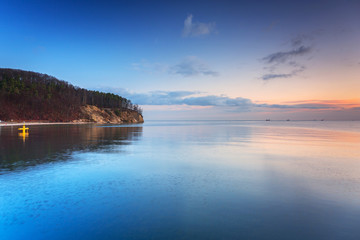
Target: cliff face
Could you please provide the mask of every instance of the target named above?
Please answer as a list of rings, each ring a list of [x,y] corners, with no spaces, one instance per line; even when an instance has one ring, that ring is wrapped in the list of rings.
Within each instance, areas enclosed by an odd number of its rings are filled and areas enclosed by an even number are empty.
[[[73,121],[76,122],[85,122],[108,123],[143,123],[144,121],[143,116],[137,112],[133,110],[126,109],[126,110],[120,112],[120,111],[108,109],[101,109],[95,106],[91,105],[81,106],[81,119]]]

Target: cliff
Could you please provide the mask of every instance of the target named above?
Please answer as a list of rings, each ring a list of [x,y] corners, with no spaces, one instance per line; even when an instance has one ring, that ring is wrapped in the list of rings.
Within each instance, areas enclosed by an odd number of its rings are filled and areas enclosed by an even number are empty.
[[[38,121],[61,122],[80,122],[119,123],[130,123],[143,122],[142,109],[137,105],[132,103],[130,100],[115,94],[89,90],[77,87],[49,75],[33,72],[14,69],[10,69],[0,68],[0,120],[5,121]]]
[[[139,113],[133,110],[125,109],[127,110],[121,111],[110,109],[101,109],[96,106],[91,105],[81,106],[81,118],[78,120],[73,121],[76,122],[87,122],[106,123],[110,123],[114,124],[119,123],[143,123],[144,121],[143,116]]]

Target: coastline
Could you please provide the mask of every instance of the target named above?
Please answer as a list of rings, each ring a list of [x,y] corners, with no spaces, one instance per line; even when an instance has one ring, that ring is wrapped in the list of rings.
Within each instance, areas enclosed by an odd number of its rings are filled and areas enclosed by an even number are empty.
[[[24,121],[26,122],[2,122],[0,123],[0,127],[13,126],[23,126],[24,124],[27,125],[62,125],[66,125],[73,124],[71,125],[78,124],[97,124],[93,122],[28,122]]]

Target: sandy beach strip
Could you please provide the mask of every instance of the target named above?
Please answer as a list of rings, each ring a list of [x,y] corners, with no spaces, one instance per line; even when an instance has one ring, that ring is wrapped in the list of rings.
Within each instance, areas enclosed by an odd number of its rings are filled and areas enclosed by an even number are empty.
[[[13,126],[23,126],[25,124],[26,126],[35,125],[60,125],[77,124],[95,124],[91,122],[35,122],[37,121],[32,122],[28,122],[24,121],[26,122],[0,122],[0,127]]]

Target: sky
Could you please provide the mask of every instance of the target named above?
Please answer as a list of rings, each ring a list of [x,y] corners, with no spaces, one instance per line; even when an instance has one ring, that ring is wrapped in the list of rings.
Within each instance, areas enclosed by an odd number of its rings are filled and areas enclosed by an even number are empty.
[[[0,67],[20,69],[48,74],[82,88],[116,93],[143,107],[145,120],[263,120],[269,118],[275,120],[360,120],[360,0],[246,1],[185,1],[105,1],[34,1],[0,0]]]

